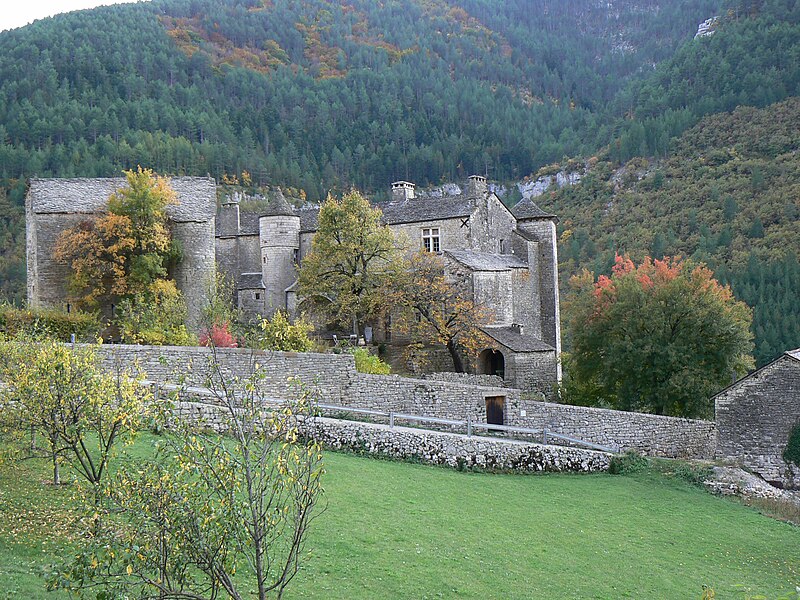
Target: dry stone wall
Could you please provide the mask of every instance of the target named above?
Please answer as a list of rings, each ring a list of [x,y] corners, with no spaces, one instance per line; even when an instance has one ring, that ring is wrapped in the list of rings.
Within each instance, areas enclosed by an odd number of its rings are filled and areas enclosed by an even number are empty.
[[[248,377],[257,366],[264,374],[263,388],[266,394],[279,398],[288,398],[296,393],[296,386],[289,380],[296,377],[305,384],[319,390],[324,403],[355,408],[361,408],[464,421],[469,419],[474,423],[486,423],[486,398],[502,398],[504,424],[550,431],[622,451],[633,450],[650,455],[677,458],[714,458],[716,438],[716,425],[712,422],[540,402],[522,398],[518,389],[477,385],[468,376],[463,383],[439,379],[414,379],[391,375],[372,375],[356,373],[353,356],[309,353],[264,352],[242,349],[217,349],[217,355],[222,373],[227,377]],[[153,381],[177,383],[183,375],[188,385],[207,386],[208,361],[211,354],[209,348],[189,347],[157,347],[110,345],[101,347],[100,351],[109,367],[117,363],[136,365]]]
[[[710,459],[714,457],[716,442],[716,426],[714,422],[578,406],[523,400],[516,411],[511,412],[512,424],[532,428],[542,428],[565,436],[574,437],[600,445],[617,449],[622,452],[632,449],[645,455],[673,458],[697,458]]]
[[[608,470],[611,454],[561,446],[551,446],[518,441],[468,436],[443,432],[325,418],[317,418],[302,424],[301,430],[323,444],[326,448],[405,460],[415,460],[426,464],[439,465],[460,469],[474,469],[528,473],[555,472],[602,472]],[[181,418],[215,429],[223,429],[225,422],[218,407],[200,403],[185,402],[178,405],[177,410]]]

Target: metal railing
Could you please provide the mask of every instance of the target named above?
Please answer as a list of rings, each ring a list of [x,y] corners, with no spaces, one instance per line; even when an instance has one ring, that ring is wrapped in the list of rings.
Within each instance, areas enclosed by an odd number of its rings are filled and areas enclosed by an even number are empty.
[[[602,445],[557,433],[543,428],[537,429],[506,425],[477,422],[473,422],[469,417],[465,420],[458,420],[407,414],[393,411],[385,411],[347,406],[320,403],[315,405],[319,410],[337,413],[349,413],[360,414],[388,419],[390,428],[394,428],[397,420],[451,426],[465,429],[467,437],[472,437],[474,430],[485,430],[489,437],[494,433],[499,432],[532,436],[538,436],[542,444],[547,444],[549,440],[558,440],[600,451],[612,453],[618,453],[619,449]],[[209,388],[193,386],[181,386],[173,384],[166,384],[144,379],[142,385],[153,388],[156,399],[161,390],[168,391],[180,391],[195,396],[219,398],[219,394]],[[282,398],[260,397],[265,403],[278,405],[286,402]],[[325,417],[343,420],[349,420],[339,417],[328,415]]]

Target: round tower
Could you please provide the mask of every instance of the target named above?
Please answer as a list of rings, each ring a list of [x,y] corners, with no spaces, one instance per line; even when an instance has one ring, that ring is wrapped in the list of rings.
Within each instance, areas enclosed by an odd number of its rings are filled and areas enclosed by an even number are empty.
[[[259,218],[259,239],[260,243],[262,276],[265,289],[265,311],[268,316],[280,309],[286,309],[286,290],[296,281],[297,275],[296,269],[297,255],[299,248],[300,218],[295,213],[279,189],[265,211]]]

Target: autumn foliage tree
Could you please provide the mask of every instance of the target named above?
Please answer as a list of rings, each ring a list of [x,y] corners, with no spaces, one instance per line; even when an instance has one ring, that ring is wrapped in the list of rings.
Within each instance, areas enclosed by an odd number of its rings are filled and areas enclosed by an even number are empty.
[[[68,286],[71,301],[81,308],[96,309],[101,301],[147,295],[156,280],[167,278],[169,263],[178,258],[180,251],[172,239],[166,215],[166,207],[177,202],[175,193],[164,178],[156,176],[151,170],[139,168],[125,172],[127,186],[112,194],[108,202],[107,213],[93,220],[84,221],[60,235],[55,246],[55,259],[70,266]]]
[[[329,196],[320,209],[318,229],[313,239],[310,253],[303,259],[299,275],[300,295],[308,299],[325,299],[315,304],[318,313],[331,321],[351,327],[354,334],[359,334],[364,321],[385,311],[393,278],[403,269],[400,251],[392,231],[381,223],[382,212],[374,206],[358,191],[352,190],[340,198]]]
[[[455,274],[447,274],[443,260],[439,255],[423,251],[412,256],[406,273],[399,278],[400,283],[399,306],[401,310],[396,323],[397,330],[409,334],[415,342],[431,345],[445,346],[453,362],[455,372],[465,372],[464,356],[474,356],[488,342],[479,327],[488,323],[491,314],[487,308],[474,302],[469,293],[467,281]]]
[[[647,411],[659,414],[689,417],[713,417],[713,407],[709,401],[710,396],[753,365],[752,353],[751,311],[745,304],[735,299],[729,288],[720,285],[706,266],[675,258],[656,260],[646,258],[638,267],[626,256],[617,256],[611,277],[600,276],[596,282],[588,270],[572,278],[573,299],[565,308],[572,342],[571,371],[573,391],[590,390],[595,402],[604,402],[618,409]]]

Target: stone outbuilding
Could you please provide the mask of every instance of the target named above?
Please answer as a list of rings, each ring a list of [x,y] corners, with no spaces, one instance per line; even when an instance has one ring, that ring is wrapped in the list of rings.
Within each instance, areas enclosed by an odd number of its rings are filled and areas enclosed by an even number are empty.
[[[786,352],[779,358],[738,381],[714,397],[718,436],[716,458],[734,461],[771,483],[786,487],[800,487],[800,469],[789,465],[781,458],[792,428],[800,422],[800,349]]]

